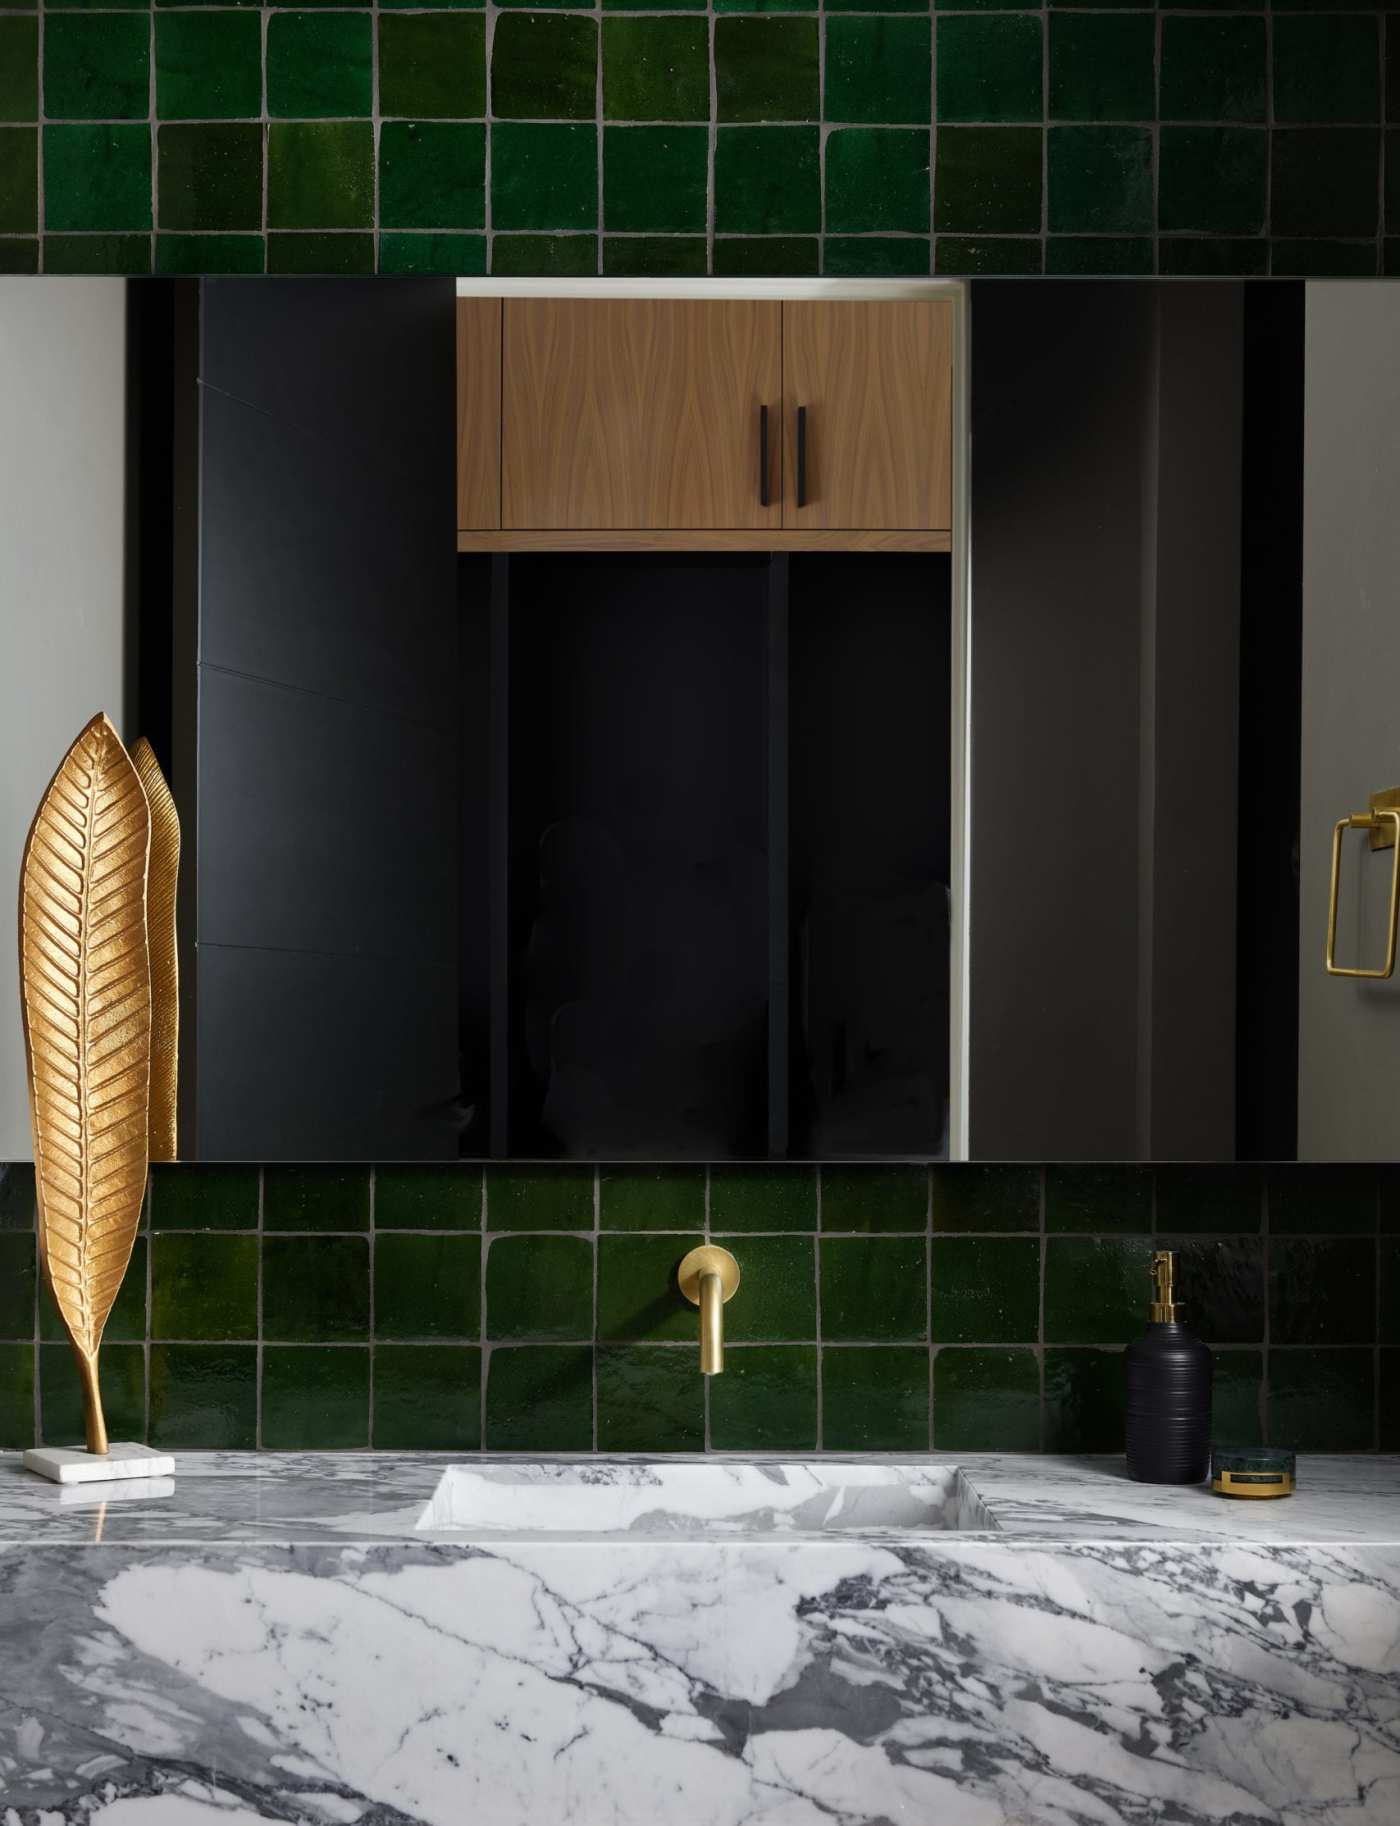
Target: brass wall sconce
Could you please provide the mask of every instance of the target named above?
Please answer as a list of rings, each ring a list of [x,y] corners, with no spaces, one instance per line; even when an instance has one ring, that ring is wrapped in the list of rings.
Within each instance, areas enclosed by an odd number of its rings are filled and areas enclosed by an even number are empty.
[[[715,1245],[703,1245],[692,1250],[683,1259],[678,1270],[678,1285],[685,1298],[700,1309],[701,1374],[716,1375],[724,1371],[723,1349],[724,1343],[723,1306],[736,1292],[740,1279],[739,1265],[730,1252]]]
[[[1397,949],[1397,921],[1400,917],[1400,787],[1369,795],[1369,811],[1349,814],[1336,822],[1333,833],[1325,962],[1328,975],[1357,979],[1388,980],[1394,973]],[[1382,968],[1337,965],[1335,958],[1341,858],[1344,834],[1349,829],[1363,829],[1369,833],[1368,848],[1373,851],[1389,848],[1392,852],[1392,862],[1385,960]]]

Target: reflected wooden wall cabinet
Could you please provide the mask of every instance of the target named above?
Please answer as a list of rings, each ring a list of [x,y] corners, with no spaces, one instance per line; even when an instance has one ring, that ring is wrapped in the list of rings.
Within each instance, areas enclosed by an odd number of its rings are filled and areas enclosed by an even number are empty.
[[[458,299],[458,549],[824,549],[949,550],[951,538],[952,305],[949,301],[556,299]]]

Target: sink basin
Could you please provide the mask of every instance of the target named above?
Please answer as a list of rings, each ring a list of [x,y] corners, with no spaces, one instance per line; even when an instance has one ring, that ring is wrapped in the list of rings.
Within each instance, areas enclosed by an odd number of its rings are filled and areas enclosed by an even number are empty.
[[[478,1536],[549,1538],[599,1537],[754,1538],[781,1536],[877,1536],[996,1530],[996,1523],[957,1467],[927,1464],[699,1460],[652,1461],[591,1459],[486,1462],[446,1469],[417,1528]]]

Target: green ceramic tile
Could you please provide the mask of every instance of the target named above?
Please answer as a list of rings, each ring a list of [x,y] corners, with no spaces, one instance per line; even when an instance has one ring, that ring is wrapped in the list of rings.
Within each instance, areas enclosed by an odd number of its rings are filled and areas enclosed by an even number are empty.
[[[377,1342],[373,1350],[374,1389],[372,1445],[379,1450],[477,1450],[481,1443],[481,1352],[476,1347],[384,1345]]]
[[[1390,1452],[1400,1451],[1400,1349],[1391,1348],[1379,1351],[1378,1390],[1378,1446],[1381,1451]]]
[[[284,1231],[361,1231],[369,1228],[370,1176],[367,1167],[315,1166],[270,1166],[264,1169],[263,1220],[265,1229]]]
[[[1198,17],[1171,15],[1162,21],[1160,117],[1165,120],[1205,122],[1262,122],[1267,116],[1267,45],[1265,20],[1246,16]]]
[[[718,1232],[814,1231],[817,1226],[817,1174],[811,1167],[721,1166],[711,1167],[709,1197],[711,1231]]]
[[[1270,1167],[1267,1178],[1268,1226],[1272,1235],[1305,1233],[1328,1234],[1373,1232],[1377,1226],[1379,1184],[1375,1168],[1364,1165],[1301,1164]]]
[[[935,245],[935,271],[940,277],[1001,276],[1035,275],[1043,269],[1043,249],[1040,240],[1003,236],[977,237],[939,235]]]
[[[1311,1350],[1272,1350],[1269,1359],[1267,1410],[1267,1442],[1303,1451],[1339,1452],[1372,1450],[1375,1437],[1375,1352],[1369,1349],[1315,1349]]]
[[[938,19],[937,115],[939,122],[1040,122],[1044,111],[1042,29],[1038,15],[957,15]]]
[[[491,91],[493,116],[497,119],[546,120],[592,120],[596,110],[598,28],[594,19],[562,13],[507,12],[497,20],[491,54]]]
[[[962,233],[1036,233],[1041,227],[1042,135],[1041,129],[985,127],[940,127],[937,137],[937,169],[935,183],[935,228]]]
[[[841,1451],[926,1451],[928,1446],[929,1408],[929,1358],[926,1348],[826,1349],[821,1356],[823,1449]]]
[[[372,221],[374,177],[373,164],[373,124],[369,121],[318,121],[314,122],[272,122],[268,130],[268,225],[275,228],[366,228]]]
[[[595,1171],[590,1167],[490,1168],[486,1172],[486,1225],[489,1230],[593,1230]]]
[[[597,1335],[600,1339],[684,1341],[698,1339],[698,1313],[679,1292],[675,1275],[680,1261],[691,1248],[703,1241],[700,1235],[603,1236],[598,1243]]]
[[[262,24],[256,11],[158,12],[155,19],[156,113],[162,119],[222,119],[259,116],[262,108]],[[138,112],[145,113],[147,104],[143,96]],[[291,21],[273,20],[274,27]]]
[[[1162,236],[1159,242],[1159,271],[1166,276],[1261,276],[1267,273],[1269,248],[1267,240]]]
[[[1263,1208],[1263,1173],[1257,1166],[1157,1166],[1154,1170],[1157,1228],[1167,1232],[1257,1233],[1261,1229]],[[1167,243],[1174,248],[1183,244]]]
[[[1060,121],[1125,121],[1152,120],[1156,111],[1156,21],[1153,13],[1083,14],[1055,13],[1050,21],[1048,115]]]
[[[436,274],[481,275],[486,271],[487,244],[484,235],[442,233],[390,233],[381,234],[379,241],[379,271],[386,274]]]
[[[43,130],[45,232],[100,230],[139,230],[151,227],[151,170],[149,126],[144,123],[105,125],[46,125]],[[0,229],[9,226],[4,205],[0,201]],[[26,129],[10,129],[4,137],[17,139]],[[33,227],[32,212],[29,219],[14,225]],[[0,197],[4,196],[4,180],[0,177]]]
[[[703,1225],[705,1206],[705,1178],[703,1170],[685,1168],[611,1167],[602,1169],[600,1177],[600,1205],[601,1227],[606,1230],[689,1230]]]
[[[1062,1453],[1121,1453],[1124,1442],[1124,1375],[1122,1354],[1120,1350],[1049,1349],[1044,1352],[1044,1451]]]
[[[1271,230],[1276,235],[1371,235],[1377,231],[1379,134],[1375,130],[1350,128],[1277,129],[1272,133]]]
[[[593,229],[597,214],[596,128],[590,124],[498,123],[491,128],[492,225],[498,230]]]
[[[162,275],[261,274],[265,268],[265,244],[262,236],[250,234],[162,234],[157,237],[154,271]]]
[[[37,226],[37,207],[38,135],[36,127],[0,127],[0,234],[33,232]]]
[[[1140,1233],[1150,1229],[1152,1210],[1152,1170],[1128,1165],[1050,1165],[1045,1174],[1046,1227],[1048,1231],[1091,1233],[1120,1232]]]
[[[1150,232],[1153,227],[1153,158],[1151,129],[1131,126],[1065,126],[1048,130],[1048,225],[1052,232]]]
[[[145,118],[149,115],[149,20],[140,14],[109,13],[88,15],[60,13],[46,20],[43,51],[43,95],[45,116],[50,120],[103,120]]]
[[[485,1445],[493,1451],[588,1451],[592,1445],[593,1429],[592,1348],[584,1345],[543,1345],[492,1349],[487,1376]]]
[[[514,277],[585,277],[597,274],[598,238],[592,234],[495,234],[491,250],[491,270],[493,274]]]
[[[928,0],[825,0],[825,10],[829,15],[851,13],[914,14],[928,13],[929,8]],[[724,0],[715,0],[717,11],[724,4]],[[1017,5],[1024,4],[1024,0],[1016,0]]]
[[[604,131],[604,228],[615,231],[663,232],[703,232],[707,223],[708,131],[705,127],[608,126]]]
[[[364,1448],[369,1444],[370,1351],[367,1347],[321,1346],[268,1346],[262,1354],[262,1446],[269,1450],[340,1450]]]
[[[35,121],[38,116],[38,54],[37,19],[9,16],[0,18],[0,122]]]
[[[479,16],[453,12],[380,15],[379,24],[379,104],[382,115],[415,118],[476,118],[485,114],[485,21]]]
[[[727,17],[716,23],[714,71],[717,118],[721,123],[752,122],[815,121],[820,114],[818,23],[815,19],[792,16]]]
[[[1212,1442],[1224,1445],[1255,1445],[1264,1443],[1264,1374],[1262,1353],[1254,1351],[1226,1350],[1214,1352],[1211,1429]]]
[[[715,225],[717,232],[743,234],[816,233],[821,225],[819,129],[813,126],[730,127],[717,130],[715,156]]]
[[[1375,1338],[1375,1307],[1376,1243],[1365,1238],[1335,1238],[1282,1237],[1271,1240],[1269,1266],[1269,1310],[1271,1343],[1286,1345],[1351,1345],[1369,1343]]]
[[[927,236],[864,236],[836,237],[828,236],[823,243],[823,274],[835,277],[912,277],[927,276],[931,269],[931,245]]]
[[[143,1342],[147,1336],[147,1238],[139,1235],[134,1241],[131,1256],[103,1332],[104,1342],[115,1341]],[[47,1287],[41,1287],[38,1304],[40,1338],[45,1341],[63,1342],[67,1336],[55,1303]]]
[[[35,1351],[31,1343],[0,1343],[0,1449],[20,1449],[34,1445],[36,1438],[34,1395]]]
[[[1151,1294],[1149,1267],[1151,1240],[1145,1237],[1101,1238],[1055,1237],[1046,1241],[1044,1312],[1044,1337],[1049,1341],[1083,1344],[1124,1344],[1146,1327]]]
[[[380,129],[380,221],[387,228],[483,228],[485,224],[485,184],[486,126],[481,123],[388,121]]]
[[[1382,258],[1382,269],[1385,276],[1390,277],[1400,276],[1400,236],[1390,236],[1384,243]],[[1400,194],[1393,179],[1387,178],[1387,211],[1393,208],[1397,218],[1400,218]],[[1395,199],[1393,205],[1390,199],[1393,195]]]
[[[1237,234],[1258,232],[1264,225],[1266,208],[1268,137],[1263,129],[1197,126],[1165,126],[1159,130],[1160,169],[1158,219],[1161,230]]]
[[[703,121],[709,119],[710,75],[708,28],[704,20],[680,18],[610,18],[602,25],[604,117],[610,120],[657,121]]]
[[[826,26],[823,118],[828,122],[884,124],[927,124],[931,118],[931,23],[926,17],[831,17]]]
[[[704,1449],[704,1383],[692,1353],[646,1345],[601,1347],[597,1354],[598,1450],[606,1452],[697,1452]],[[726,1376],[734,1358],[732,1352],[726,1363]]]
[[[370,114],[373,104],[373,38],[369,13],[338,12],[274,13],[268,23],[266,57],[268,113],[273,116],[309,118]]]
[[[725,1309],[726,1336],[737,1342],[813,1341],[817,1335],[816,1310],[816,1240],[807,1236],[752,1236],[733,1240],[732,1252],[740,1264],[741,1285]]]
[[[718,1451],[811,1451],[818,1444],[818,1353],[813,1346],[780,1345],[747,1348],[727,1352],[724,1375],[710,1380],[710,1444]],[[694,1368],[688,1353],[672,1353],[683,1357]]]
[[[771,235],[750,237],[736,236],[714,239],[712,274],[717,277],[789,277],[814,276],[818,272],[820,243],[816,238]]]
[[[928,1222],[929,1170],[923,1167],[827,1167],[821,1168],[821,1229],[832,1232],[924,1232]]]
[[[257,1334],[258,1242],[252,1235],[166,1234],[154,1238],[151,1282],[151,1331],[153,1338],[188,1341],[221,1341],[254,1339]]]
[[[0,1339],[32,1339],[34,1335],[37,1276],[36,1240],[34,1233],[0,1232]]]
[[[0,1164],[0,1230],[33,1230],[36,1222],[36,1203],[34,1173],[32,1165],[25,1163]]]
[[[1263,1341],[1265,1334],[1264,1240],[1256,1237],[1209,1238],[1194,1236],[1175,1237],[1159,1234],[1154,1244],[1177,1252],[1177,1287],[1186,1325],[1210,1344],[1239,1344]]]
[[[1036,1237],[935,1237],[931,1259],[932,1311],[931,1335],[936,1342],[951,1343],[1034,1342],[1038,1336],[1040,1296],[1040,1241]]]
[[[37,238],[22,238],[5,235],[0,241],[0,275],[35,275],[39,269],[39,246]],[[5,204],[4,193],[3,142],[0,138],[0,215],[3,215]]]
[[[562,1235],[514,1235],[494,1238],[487,1255],[486,1333],[493,1340],[576,1340],[590,1338],[593,1332],[593,1244],[591,1238]]]
[[[1379,102],[1379,37],[1376,16],[1308,14],[1276,17],[1273,24],[1273,113],[1275,121],[1310,123],[1341,121],[1368,122],[1377,119]]]
[[[839,128],[830,131],[826,146],[826,227],[833,232],[889,231],[926,232],[929,226],[930,135],[921,129]]]
[[[473,1235],[411,1235],[387,1233],[376,1237],[373,1262],[375,1337],[396,1340],[454,1339],[475,1341],[480,1334],[481,1239]]]
[[[1377,275],[1379,259],[1376,241],[1290,240],[1276,239],[1272,242],[1270,272],[1275,277],[1325,278],[1330,277],[1373,277]]]
[[[150,1210],[152,1226],[158,1229],[255,1229],[259,1220],[259,1171],[256,1167],[180,1165],[154,1165],[151,1170]]]
[[[1378,1243],[1378,1288],[1380,1313],[1384,1315],[1379,1342],[1388,1342],[1390,1329],[1389,1319],[1400,1307],[1400,1238],[1387,1236]]]
[[[932,1223],[935,1231],[1018,1231],[1039,1229],[1041,1174],[1039,1168],[1009,1165],[960,1164],[934,1167],[931,1174]]]
[[[246,1450],[256,1446],[257,1400],[257,1349],[251,1345],[153,1344],[150,1351],[150,1443],[160,1448]]]
[[[369,1333],[370,1297],[369,1246],[366,1238],[349,1236],[273,1236],[263,1239],[263,1337],[275,1342],[363,1342]]]
[[[103,1345],[99,1366],[103,1412],[111,1441],[144,1443],[147,1431],[145,1351],[140,1344]],[[82,1392],[75,1356],[66,1344],[43,1345],[38,1354],[42,1442],[52,1446],[79,1446],[85,1444],[85,1424]]]
[[[262,128],[254,123],[163,124],[157,138],[160,228],[171,230],[256,230],[261,226],[263,173]]]
[[[604,12],[643,12],[652,13],[662,11],[705,12],[705,0],[603,0]]]
[[[927,1285],[926,1244],[922,1238],[823,1238],[820,1243],[821,1335],[826,1340],[898,1341],[925,1338],[927,1326],[926,1289]]]
[[[152,271],[152,250],[150,234],[88,234],[47,234],[44,238],[44,270],[46,274],[75,275],[146,275]]]
[[[934,1365],[933,1442],[936,1450],[1038,1451],[1040,1442],[1040,1371],[1032,1350],[943,1349],[937,1352]]]
[[[478,1229],[482,1219],[482,1170],[459,1167],[378,1166],[374,1172],[374,1224],[377,1229]]]
[[[703,236],[633,236],[606,237],[603,244],[603,272],[609,276],[676,277],[703,277],[707,270],[707,242]]]

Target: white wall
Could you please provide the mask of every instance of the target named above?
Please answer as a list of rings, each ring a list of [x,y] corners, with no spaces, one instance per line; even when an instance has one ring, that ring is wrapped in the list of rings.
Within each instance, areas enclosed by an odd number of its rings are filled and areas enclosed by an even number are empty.
[[[1400,785],[1400,283],[1311,283],[1307,289],[1305,398],[1300,990],[1299,1155],[1311,1159],[1400,1158],[1400,978],[1370,984],[1326,976],[1324,958],[1332,827],[1346,812],[1365,810],[1370,793]],[[1338,935],[1338,963],[1379,963],[1393,851],[1369,852],[1363,832],[1347,836]]]
[[[15,908],[23,842],[40,797],[72,739],[95,712],[104,708],[121,729],[126,283],[119,279],[0,278],[0,909],[0,1162],[32,1159],[18,997]]]

